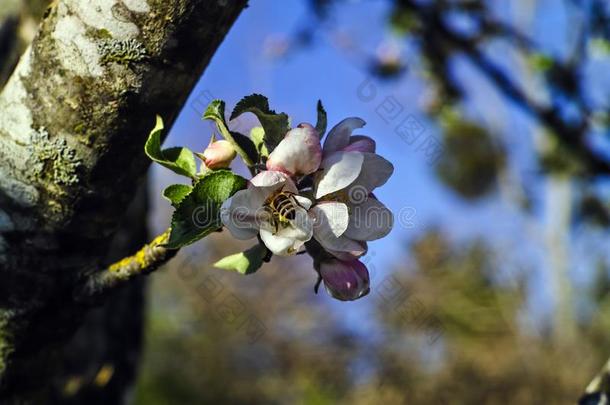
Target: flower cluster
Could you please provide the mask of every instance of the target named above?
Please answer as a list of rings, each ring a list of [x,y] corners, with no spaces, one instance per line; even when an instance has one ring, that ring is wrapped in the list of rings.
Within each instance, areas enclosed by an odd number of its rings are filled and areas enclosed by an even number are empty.
[[[364,126],[365,122],[359,118],[347,118],[332,128],[322,146],[319,132],[311,125],[304,122],[289,131],[268,157],[264,168],[249,181],[247,189],[239,191],[226,201],[221,212],[222,221],[236,239],[259,238],[273,255],[288,256],[307,251],[314,259],[315,268],[329,293],[339,300],[355,300],[369,293],[369,275],[366,266],[358,259],[368,251],[367,242],[383,238],[392,230],[393,214],[374,196],[373,191],[387,182],[393,172],[392,164],[377,154],[375,140],[361,135],[352,135],[353,131]]]
[[[285,256],[308,253],[313,259],[318,278],[315,291],[323,281],[328,293],[339,300],[354,300],[366,295],[370,288],[369,270],[359,259],[368,252],[368,242],[385,237],[393,228],[394,216],[372,193],[387,182],[394,170],[392,164],[377,154],[375,141],[369,137],[352,133],[366,124],[361,118],[347,118],[331,129],[324,140],[328,118],[322,103],[318,101],[316,126],[304,122],[291,129],[289,115],[271,109],[266,97],[253,93],[238,102],[229,117],[234,119],[245,113],[254,113],[261,125],[252,129],[248,136],[228,128],[223,100],[211,100],[202,118],[214,121],[222,140],[213,135],[210,144],[201,154],[184,147],[162,148],[163,120],[159,115],[143,149],[150,159],[177,174],[189,179],[191,184],[172,184],[163,191],[163,196],[175,207],[164,248],[178,250],[226,227],[237,240],[257,239],[257,244],[245,251],[228,256],[215,263],[215,267],[245,274],[253,274],[274,255]],[[230,169],[231,163],[239,155],[252,175],[248,181]],[[196,156],[202,161],[198,166]]]

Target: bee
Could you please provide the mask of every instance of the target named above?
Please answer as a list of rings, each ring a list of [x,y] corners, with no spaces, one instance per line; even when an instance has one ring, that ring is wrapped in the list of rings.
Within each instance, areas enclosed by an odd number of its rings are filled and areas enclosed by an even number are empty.
[[[284,191],[275,195],[267,202],[265,206],[267,210],[271,215],[271,222],[277,233],[277,230],[280,224],[295,220],[297,208],[301,206],[296,199],[294,193]]]

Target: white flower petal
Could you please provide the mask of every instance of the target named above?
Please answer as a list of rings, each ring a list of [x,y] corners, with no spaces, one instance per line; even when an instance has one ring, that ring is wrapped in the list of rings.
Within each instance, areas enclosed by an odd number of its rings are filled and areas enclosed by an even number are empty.
[[[300,240],[304,242],[310,240],[313,235],[314,222],[313,218],[311,218],[306,210],[302,208],[297,208],[295,214],[295,219],[290,222],[290,226],[283,227],[278,232],[278,236],[288,237]]]
[[[366,242],[359,241],[355,241],[354,248],[356,249],[349,251],[344,251],[326,250],[331,254],[340,260],[348,260],[346,261],[352,260],[355,258],[359,258],[365,255],[368,251],[368,246]]]
[[[366,244],[361,242],[350,239],[344,235],[336,236],[341,230],[345,228],[345,223],[349,221],[344,215],[336,214],[343,210],[337,206],[333,210],[332,206],[335,204],[345,205],[340,203],[324,203],[313,207],[311,211],[315,218],[314,237],[324,249],[340,258],[358,257],[362,255],[366,252]],[[335,222],[331,227],[331,221]],[[334,217],[334,219],[328,219]]]
[[[386,183],[392,175],[394,171],[394,165],[379,155],[372,153],[362,153],[364,160],[362,165],[362,169],[357,179],[353,182],[353,186],[363,187],[370,192]]]
[[[265,244],[274,254],[282,256],[287,256],[295,254],[304,244],[312,238],[314,225],[313,220],[305,209],[301,208],[297,208],[295,219],[288,224],[282,226],[275,233],[269,224],[264,224],[260,231],[261,238]]]
[[[261,188],[251,188],[244,190],[240,190],[230,199],[224,202],[221,211],[221,218],[223,223],[235,238],[242,240],[250,239],[255,237],[266,214],[262,209],[262,205],[268,195],[268,190]]]
[[[363,168],[364,156],[361,152],[337,152],[324,159],[321,166],[322,170],[318,178],[315,197],[318,199],[332,193],[346,188],[356,180],[360,174]]]
[[[313,173],[318,170],[322,157],[322,149],[318,132],[309,124],[300,124],[299,127],[290,130],[270,155],[266,164],[268,170],[272,170],[284,172],[292,176],[299,176]]]
[[[267,248],[274,254],[280,256],[289,256],[295,254],[304,242],[302,242],[292,238],[288,238],[277,235],[275,235],[271,232],[262,228],[260,232],[261,239]]]
[[[349,211],[347,205],[339,202],[325,202],[315,206],[311,211],[314,216],[315,223],[314,230],[320,238],[337,238],[344,234],[348,227],[349,221]]]
[[[360,257],[367,253],[368,246],[363,242],[353,240],[343,235],[338,238],[318,238],[319,235],[316,234],[314,229],[314,237],[324,249],[339,259],[354,258]]]
[[[312,201],[309,199],[305,197],[299,195],[295,195],[294,197],[301,206],[302,207],[306,210],[308,210],[310,209],[312,205]]]
[[[323,151],[325,156],[337,151],[341,150],[349,145],[351,133],[357,128],[363,127],[366,123],[363,119],[356,117],[351,117],[343,120],[331,129],[324,143]]]
[[[284,173],[276,171],[263,171],[257,175],[250,180],[251,185],[255,187],[277,187],[274,189],[278,189],[285,184],[286,181],[289,180],[289,176]]]
[[[360,135],[350,136],[350,144],[342,150],[347,151],[356,151],[361,152],[376,153],[376,142],[371,138],[366,136]]]
[[[370,241],[380,239],[388,235],[393,228],[394,220],[392,212],[381,203],[373,197],[369,197],[366,201],[358,205],[352,206],[350,211],[349,226],[345,233],[348,238],[360,241]]]

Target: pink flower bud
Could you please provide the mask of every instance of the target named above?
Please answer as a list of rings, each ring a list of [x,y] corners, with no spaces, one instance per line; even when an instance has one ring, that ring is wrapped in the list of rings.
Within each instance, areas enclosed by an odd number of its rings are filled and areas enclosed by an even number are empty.
[[[322,156],[322,151],[319,134],[312,125],[306,123],[302,123],[288,132],[284,138],[270,155],[267,161],[267,169],[273,171],[278,171],[283,172],[291,176],[298,176],[310,174],[316,172],[319,168]]]
[[[212,141],[205,151],[200,156],[207,168],[212,169],[228,168],[231,163],[236,156],[236,152],[231,143],[225,140],[221,140],[217,141]]]
[[[339,300],[346,301],[350,301],[358,299],[368,294],[370,290],[370,283],[368,271],[365,265],[358,260],[344,261],[331,259],[326,261],[322,261],[319,266],[319,271],[327,291],[331,296]]]

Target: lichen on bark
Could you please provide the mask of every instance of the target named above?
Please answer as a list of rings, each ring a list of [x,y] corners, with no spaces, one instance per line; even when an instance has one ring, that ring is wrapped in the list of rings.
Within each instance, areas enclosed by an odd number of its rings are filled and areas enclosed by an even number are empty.
[[[68,146],[66,139],[62,138],[55,138],[51,139],[48,132],[43,126],[32,133],[30,143],[28,146],[30,153],[30,160],[28,164],[30,171],[28,175],[33,179],[47,179],[55,184],[68,185],[73,185],[79,182],[78,171],[82,164],[80,160],[76,155],[76,150]]]
[[[101,60],[103,64],[113,62],[125,65],[143,60],[147,54],[146,50],[142,44],[137,40],[132,38],[128,40],[119,40],[115,39],[103,40],[98,43],[98,49],[102,56]]]

